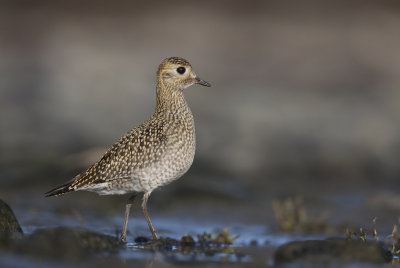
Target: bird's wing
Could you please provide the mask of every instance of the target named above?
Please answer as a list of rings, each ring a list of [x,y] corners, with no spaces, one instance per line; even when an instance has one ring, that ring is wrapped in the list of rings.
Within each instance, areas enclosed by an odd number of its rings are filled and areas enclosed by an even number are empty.
[[[132,173],[136,170],[149,166],[151,163],[159,160],[165,150],[165,146],[167,142],[167,137],[164,131],[164,125],[160,122],[150,123],[143,124],[139,127],[132,130],[124,136],[111,147],[99,161],[82,173],[78,175],[70,186],[73,190],[93,184],[95,184],[117,179],[127,178],[131,177]]]

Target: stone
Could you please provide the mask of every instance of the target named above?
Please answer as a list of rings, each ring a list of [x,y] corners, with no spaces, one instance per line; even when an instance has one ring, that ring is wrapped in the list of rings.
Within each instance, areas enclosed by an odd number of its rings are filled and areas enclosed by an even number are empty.
[[[23,232],[14,213],[7,203],[0,199],[0,234],[20,233],[22,234]]]
[[[40,229],[25,238],[15,242],[12,250],[15,252],[37,256],[43,256],[52,258],[75,259],[79,259],[86,258],[95,254],[100,254],[117,252],[121,245],[116,237],[113,237],[82,229],[71,229],[63,227],[57,227],[59,228]]]
[[[335,239],[330,239],[326,240],[319,240],[297,241],[292,242],[282,245],[276,250],[274,258],[276,264],[279,264],[293,262],[302,262],[318,264],[343,263],[353,263],[362,262],[380,264],[388,262],[392,259],[392,255],[389,250],[385,250],[380,243],[373,241],[364,242],[355,240]]]

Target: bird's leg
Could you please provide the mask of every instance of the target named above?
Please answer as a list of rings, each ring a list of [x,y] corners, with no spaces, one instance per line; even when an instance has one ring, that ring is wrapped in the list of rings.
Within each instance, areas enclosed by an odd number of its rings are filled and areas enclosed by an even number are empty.
[[[146,192],[143,197],[142,207],[142,211],[150,229],[152,233],[152,239],[154,240],[158,240],[158,237],[152,223],[147,210],[147,201],[151,193],[152,192]]]
[[[126,241],[126,237],[128,221],[131,207],[133,203],[136,196],[136,194],[134,194],[130,196],[126,203],[125,213],[123,227],[122,233],[120,238],[120,242],[124,243],[125,245]]]

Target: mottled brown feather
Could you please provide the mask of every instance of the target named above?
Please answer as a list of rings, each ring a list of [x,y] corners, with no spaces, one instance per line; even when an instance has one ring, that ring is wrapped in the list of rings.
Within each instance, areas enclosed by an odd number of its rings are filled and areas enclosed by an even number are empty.
[[[149,121],[130,131],[112,146],[99,161],[84,172],[76,176],[74,182],[70,185],[70,189],[77,189],[87,185],[105,182],[117,179],[128,178],[132,175],[132,171],[136,168],[143,168],[149,166],[151,163],[148,156],[151,155],[151,159],[153,162],[158,161],[161,155],[165,150],[165,143],[167,142],[167,138],[163,130],[163,122],[152,120]]]

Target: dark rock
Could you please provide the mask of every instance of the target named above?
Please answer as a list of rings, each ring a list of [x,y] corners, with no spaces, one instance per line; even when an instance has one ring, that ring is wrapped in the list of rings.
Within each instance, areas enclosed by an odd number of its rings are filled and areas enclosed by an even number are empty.
[[[7,234],[16,232],[17,233],[23,233],[21,228],[12,210],[5,202],[0,199],[0,234],[2,233],[6,233]]]
[[[392,258],[392,254],[381,246],[378,242],[370,241],[372,242],[365,242],[353,240],[348,241],[343,239],[333,239],[329,240],[315,240],[290,242],[279,247],[275,253],[275,263],[279,265],[279,264],[297,261],[312,263],[329,263],[336,262],[343,263],[366,262],[379,264],[389,262]]]
[[[193,250],[196,244],[192,236],[188,235],[186,235],[182,237],[179,242],[180,244],[178,248],[180,252],[187,254],[191,253]]]
[[[85,230],[77,229],[71,229],[60,227],[61,228],[47,229],[41,229],[29,236],[16,242],[11,250],[21,253],[30,255],[69,259],[81,259],[92,255],[96,253],[109,253],[116,252],[120,246],[119,241],[117,238]]]
[[[136,242],[134,243],[148,243],[150,241],[147,237],[139,236],[137,237],[136,237],[134,241]]]
[[[195,244],[195,242],[192,236],[188,235],[183,236],[180,240],[180,242],[181,246],[189,246],[193,247]]]
[[[0,252],[3,251],[7,251],[14,243],[14,241],[18,238],[14,236],[17,233],[0,233]],[[21,234],[20,234],[21,236],[23,235]]]

